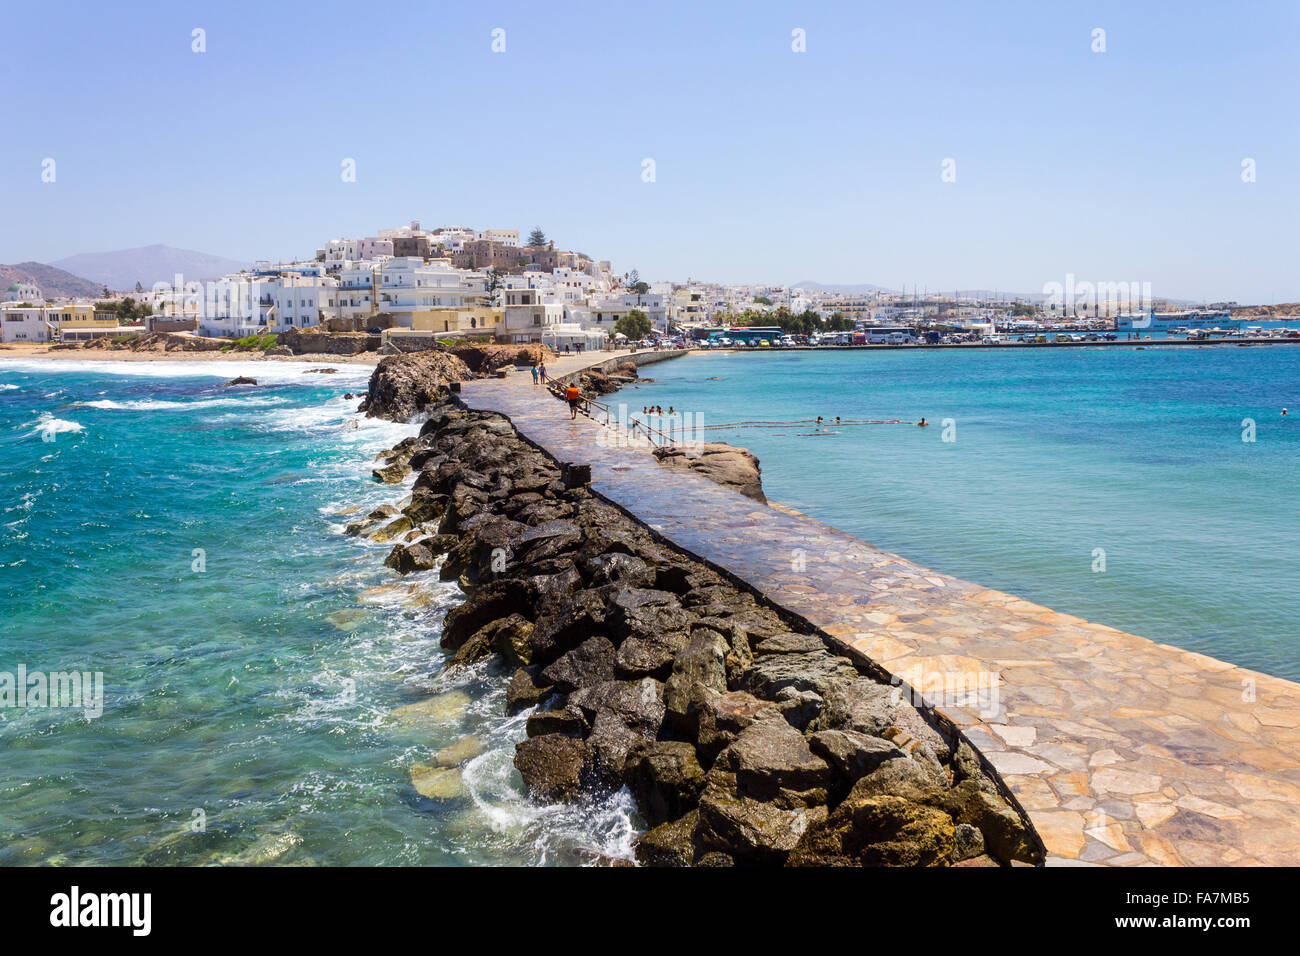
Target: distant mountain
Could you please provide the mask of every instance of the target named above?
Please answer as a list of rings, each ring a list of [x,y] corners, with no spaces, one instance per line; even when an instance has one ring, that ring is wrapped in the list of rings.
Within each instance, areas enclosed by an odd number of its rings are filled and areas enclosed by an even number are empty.
[[[39,287],[43,296],[50,299],[65,297],[73,298],[98,296],[102,291],[102,285],[54,266],[32,261],[10,265],[0,264],[0,293],[14,283],[33,283]]]
[[[182,274],[186,282],[217,278],[250,267],[249,263],[196,251],[179,249],[160,244],[143,247],[99,253],[84,253],[56,261],[52,265],[86,277],[115,291],[132,291],[138,282],[147,291],[156,282],[173,282],[176,274]]]

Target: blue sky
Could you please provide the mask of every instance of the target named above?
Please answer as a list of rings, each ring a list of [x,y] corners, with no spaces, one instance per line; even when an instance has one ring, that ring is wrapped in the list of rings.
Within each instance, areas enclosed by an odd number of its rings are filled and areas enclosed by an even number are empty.
[[[1300,135],[1297,124],[1298,4],[1122,3],[561,3],[386,3],[10,4],[1,19],[0,100],[6,147],[0,154],[0,261],[40,260],[159,242],[244,259],[309,255],[325,240],[405,223],[546,230],[558,243],[656,279],[786,283],[803,280],[1035,291],[1072,273],[1081,281],[1150,281],[1155,295],[1264,302],[1300,299],[1293,234],[1300,210]],[[190,52],[195,27],[206,30],[206,53]],[[356,183],[340,180],[343,159],[356,159]],[[45,157],[57,161],[55,183],[40,181]],[[493,28],[505,29],[506,52],[491,52]],[[806,53],[790,49],[795,28],[806,31]],[[956,182],[940,181],[946,158],[955,160]],[[655,160],[655,182],[642,182],[643,159]],[[1256,163],[1256,182],[1241,181],[1245,158]],[[1097,27],[1106,30],[1104,54],[1091,51]]]

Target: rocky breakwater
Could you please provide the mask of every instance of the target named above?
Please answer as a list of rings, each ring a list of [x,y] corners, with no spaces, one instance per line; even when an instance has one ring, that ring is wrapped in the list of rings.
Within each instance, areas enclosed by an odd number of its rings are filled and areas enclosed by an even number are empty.
[[[670,546],[588,489],[586,468],[559,464],[518,436],[506,418],[469,410],[450,399],[430,404],[420,433],[389,452],[389,475],[416,473],[409,501],[377,511],[348,530],[396,542],[386,563],[400,573],[438,568],[443,579],[457,581],[468,599],[447,613],[440,638],[454,668],[492,657],[502,664],[510,713],[534,707],[514,761],[530,794],[539,801],[578,801],[629,788],[649,828],[636,841],[636,858],[647,865],[996,865],[1041,862],[1041,844],[967,742],[934,726],[893,687],[878,681],[816,633],[705,565]]]
[[[636,364],[630,360],[619,364],[607,371],[598,367],[589,368],[575,374],[574,378],[581,391],[586,396],[611,394],[628,385],[634,384],[639,381],[648,382],[653,380],[640,378]]]

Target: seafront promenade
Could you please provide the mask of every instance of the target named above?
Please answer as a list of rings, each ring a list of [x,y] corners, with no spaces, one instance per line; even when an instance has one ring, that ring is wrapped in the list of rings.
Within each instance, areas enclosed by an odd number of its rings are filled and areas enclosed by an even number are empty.
[[[567,409],[522,373],[465,383],[461,395],[470,407],[504,413],[521,434],[561,460],[591,464],[592,488],[683,549],[726,570],[882,669],[905,689],[922,692],[994,765],[1049,849],[1048,865],[1300,865],[1300,685],[1109,628],[921,567],[780,505],[767,507],[684,469],[666,469],[641,444],[607,440],[611,431],[584,417],[570,422]],[[547,369],[554,379],[609,361],[611,352],[556,359]]]

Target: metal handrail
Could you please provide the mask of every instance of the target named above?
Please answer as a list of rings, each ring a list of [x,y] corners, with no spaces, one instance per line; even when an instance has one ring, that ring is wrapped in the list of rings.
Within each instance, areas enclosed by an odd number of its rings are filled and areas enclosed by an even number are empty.
[[[678,440],[647,424],[634,419],[631,423],[631,435],[636,438],[639,430],[644,433],[645,438],[658,448],[675,445]],[[596,422],[596,418],[591,411],[593,407],[604,413],[603,425],[609,428],[612,410],[610,405],[590,398],[582,397],[578,411]],[[565,387],[553,382],[548,384],[549,391],[558,399],[564,400]]]

